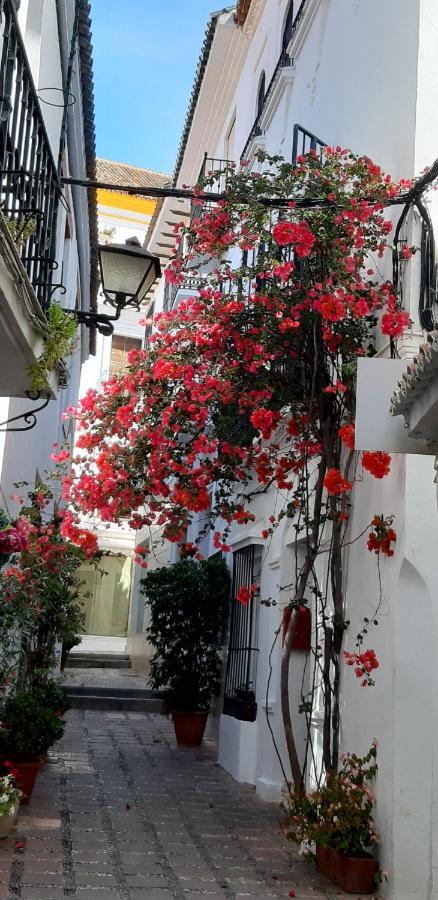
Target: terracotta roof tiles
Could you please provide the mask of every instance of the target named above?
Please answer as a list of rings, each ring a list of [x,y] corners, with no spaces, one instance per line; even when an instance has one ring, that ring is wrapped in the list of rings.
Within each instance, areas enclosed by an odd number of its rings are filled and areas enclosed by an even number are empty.
[[[124,163],[97,157],[96,162],[96,166],[97,180],[113,184],[120,184],[121,187],[125,186],[132,187],[138,186],[143,188],[152,187],[160,188],[169,184],[171,180],[171,176],[167,174]]]

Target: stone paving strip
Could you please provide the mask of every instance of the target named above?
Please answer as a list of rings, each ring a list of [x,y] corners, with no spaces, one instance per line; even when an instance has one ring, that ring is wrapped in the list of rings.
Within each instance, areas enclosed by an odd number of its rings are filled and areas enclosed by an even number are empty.
[[[73,710],[69,713],[66,733],[40,774],[31,802],[22,810],[16,832],[0,843],[0,900],[60,900],[69,896],[82,900],[263,900],[282,900],[295,894],[298,900],[332,900],[344,895],[307,866],[283,837],[279,828],[280,808],[258,800],[252,787],[238,784],[215,763],[214,746],[208,742],[199,750],[181,751],[176,746],[171,725],[164,717],[144,714]]]

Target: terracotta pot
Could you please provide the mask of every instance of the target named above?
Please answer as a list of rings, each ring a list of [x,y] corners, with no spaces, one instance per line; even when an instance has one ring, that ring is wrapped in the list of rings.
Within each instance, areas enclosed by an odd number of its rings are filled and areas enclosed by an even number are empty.
[[[337,853],[332,848],[321,845],[317,845],[316,850],[316,866],[319,872],[327,878],[336,883]]]
[[[329,847],[317,846],[316,855],[316,862],[318,871],[347,893],[370,894],[375,890],[375,877],[377,869],[377,862],[369,853],[363,857],[348,857]]]
[[[208,717],[208,712],[204,711],[186,712],[172,711],[172,717],[178,746],[186,748],[190,748],[197,747],[201,745]]]
[[[0,816],[0,840],[7,838],[11,831],[14,827],[16,823],[18,811],[18,807],[14,812],[9,815]]]
[[[22,791],[23,795],[21,803],[27,803],[31,795],[40,769],[44,763],[44,758],[39,759],[26,762],[12,760],[15,773],[15,780],[17,788]]]

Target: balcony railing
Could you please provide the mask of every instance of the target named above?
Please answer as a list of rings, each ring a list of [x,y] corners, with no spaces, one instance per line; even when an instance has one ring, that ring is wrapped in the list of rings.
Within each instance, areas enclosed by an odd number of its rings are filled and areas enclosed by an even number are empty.
[[[62,190],[35,88],[12,0],[0,0],[0,206],[40,305],[45,312],[51,300],[53,271],[57,268],[56,249],[57,216]]]
[[[297,157],[300,155],[304,155],[312,150],[319,154],[326,144],[314,134],[308,131],[298,124],[294,124],[293,134],[292,165],[296,164]]]
[[[197,184],[202,185],[205,178],[217,174],[213,184],[203,188],[203,193],[221,193],[225,191],[226,187],[226,175],[223,171],[227,165],[227,160],[212,158],[205,154],[199,175],[198,174]],[[186,269],[186,273],[185,281],[180,284],[174,284],[166,283],[164,294],[164,309],[169,311],[173,308],[179,290],[197,290],[197,283],[195,279],[191,279],[189,273]],[[208,200],[201,203],[192,200],[190,214],[190,224],[203,216],[210,207]],[[197,264],[192,263],[193,267],[197,269]],[[181,241],[178,249],[182,250]]]
[[[227,178],[226,174],[223,170],[228,166],[228,161],[223,159],[212,158],[205,154],[202,166],[197,179],[197,185],[202,184],[206,177],[214,177],[213,185],[205,187],[204,192],[222,193],[226,190]],[[212,205],[204,201],[200,204],[192,200],[190,219],[191,223],[202,216]]]

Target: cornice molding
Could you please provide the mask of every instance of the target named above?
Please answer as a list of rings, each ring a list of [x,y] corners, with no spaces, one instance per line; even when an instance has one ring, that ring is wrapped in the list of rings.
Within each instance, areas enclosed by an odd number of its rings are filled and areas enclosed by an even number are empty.
[[[247,147],[245,157],[246,161],[250,163],[254,160],[256,153],[260,150],[265,150],[266,146],[266,137],[265,133],[260,135],[255,135],[248,144]]]

